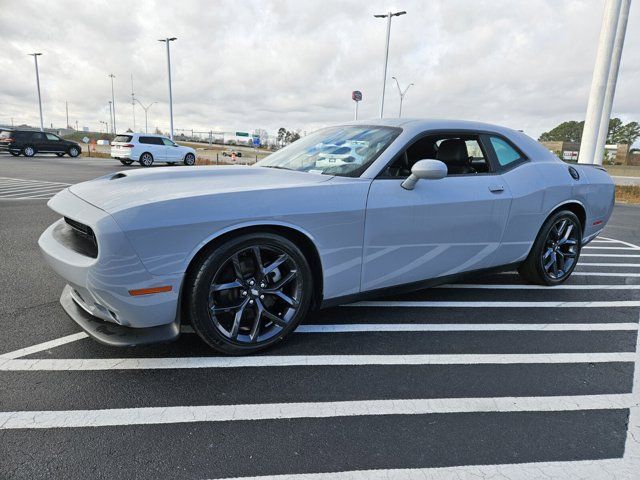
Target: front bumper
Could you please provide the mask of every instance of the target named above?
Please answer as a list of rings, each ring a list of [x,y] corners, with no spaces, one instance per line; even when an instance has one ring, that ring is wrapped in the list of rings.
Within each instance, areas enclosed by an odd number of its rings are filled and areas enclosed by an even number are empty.
[[[177,320],[171,323],[147,328],[131,328],[105,321],[89,313],[87,306],[83,304],[83,300],[75,290],[70,285],[66,285],[61,295],[60,302],[65,311],[87,334],[100,343],[110,346],[125,347],[167,342],[177,339],[180,333],[180,325]]]
[[[119,336],[112,332],[119,332],[122,338],[139,338],[149,336],[156,341],[170,340],[179,322],[179,295],[182,279],[182,274],[152,275],[143,265],[124,234],[115,221],[109,214],[80,199],[66,189],[55,196],[48,204],[53,210],[91,228],[95,234],[98,246],[97,257],[93,258],[75,250],[54,232],[66,221],[62,219],[50,226],[41,236],[38,243],[45,259],[55,272],[65,279],[68,285],[60,301],[66,310],[88,333],[104,343],[128,345],[135,344],[130,340],[111,343],[106,339]],[[154,294],[134,296],[129,290],[153,288],[160,286],[172,286],[170,291]],[[92,321],[78,314],[73,305],[81,307]],[[144,330],[157,333],[149,335],[144,334]]]

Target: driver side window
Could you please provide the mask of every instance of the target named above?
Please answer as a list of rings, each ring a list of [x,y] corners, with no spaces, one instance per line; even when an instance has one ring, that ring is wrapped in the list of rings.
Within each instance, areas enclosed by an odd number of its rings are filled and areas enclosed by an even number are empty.
[[[382,175],[387,178],[407,178],[411,173],[411,168],[417,161],[425,159],[438,159],[447,165],[448,175],[472,175],[482,173],[489,173],[491,169],[490,164],[477,135],[469,134],[441,134],[439,135],[428,135],[417,140],[396,158]]]

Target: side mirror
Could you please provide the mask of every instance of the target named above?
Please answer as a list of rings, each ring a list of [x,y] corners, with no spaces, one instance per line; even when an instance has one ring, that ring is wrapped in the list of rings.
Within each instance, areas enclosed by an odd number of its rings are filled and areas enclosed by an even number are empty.
[[[423,159],[425,160],[420,160],[414,164],[411,170],[411,175],[400,185],[407,190],[413,190],[419,179],[427,179],[436,180],[441,179],[447,176],[448,170],[446,164],[441,161],[432,159]]]

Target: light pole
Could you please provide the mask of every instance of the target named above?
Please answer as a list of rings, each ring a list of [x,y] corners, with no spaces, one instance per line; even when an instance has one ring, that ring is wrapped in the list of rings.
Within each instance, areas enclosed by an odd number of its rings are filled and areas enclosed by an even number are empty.
[[[37,57],[43,54],[41,53],[33,53],[28,55],[34,56],[35,64],[36,78],[38,97],[39,108],[40,120],[40,127],[41,131],[44,131],[43,116],[42,111],[41,94],[40,89],[39,74]]]
[[[116,119],[115,106],[114,91],[114,87],[113,80],[115,77],[115,75],[111,73],[110,72],[109,76],[111,79],[112,100],[113,115],[112,120],[112,133],[116,134],[115,133],[116,131]]]
[[[390,39],[391,21],[392,17],[396,16],[400,16],[406,14],[406,11],[402,11],[398,12],[389,12],[386,14],[378,14],[373,16],[376,18],[387,18],[387,32],[386,37],[385,52],[383,72],[382,95],[381,99],[380,112],[380,118],[383,118],[384,104],[385,95],[386,79],[387,69],[389,50]]]
[[[106,121],[100,120],[99,122],[100,124],[104,124],[105,128],[107,131],[108,134],[108,125]],[[102,132],[102,128],[101,126],[101,130]]]
[[[169,98],[170,120],[170,137],[173,141],[173,113],[172,96],[171,73],[170,50],[170,42],[177,40],[177,37],[173,37],[169,38],[161,39],[158,41],[166,43],[167,57],[168,84],[169,90]]]
[[[148,133],[148,115],[147,117],[148,109],[154,104],[158,102],[153,102],[147,106],[145,106],[136,98],[133,99],[143,108],[143,109],[145,113],[145,133]]]
[[[112,129],[111,133],[115,133],[113,129],[114,125],[114,123],[112,111],[112,101],[108,101],[109,105],[110,123],[111,129]]]
[[[404,90],[405,91],[402,90],[396,77],[392,75],[392,79],[395,80],[398,90],[400,96],[400,100],[399,113],[398,118],[401,118],[402,111],[403,99],[407,92],[410,87],[414,85],[413,83],[409,84]]]

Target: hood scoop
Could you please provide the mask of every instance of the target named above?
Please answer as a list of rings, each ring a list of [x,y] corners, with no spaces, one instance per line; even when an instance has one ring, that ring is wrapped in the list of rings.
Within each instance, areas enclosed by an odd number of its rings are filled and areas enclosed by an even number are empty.
[[[115,179],[123,178],[127,177],[127,174],[123,172],[118,172],[109,178],[109,180],[117,180]]]

